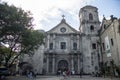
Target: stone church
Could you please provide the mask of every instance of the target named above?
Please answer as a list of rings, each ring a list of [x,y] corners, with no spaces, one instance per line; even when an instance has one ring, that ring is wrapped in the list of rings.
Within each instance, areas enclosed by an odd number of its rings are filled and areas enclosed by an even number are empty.
[[[86,6],[82,8],[81,8],[79,12],[79,14],[80,26],[78,30],[76,30],[75,31],[74,26],[69,25],[63,15],[63,19],[59,22],[61,23],[58,24],[50,30],[46,32],[44,32],[45,36],[45,44],[43,50],[42,48],[42,53],[39,53],[39,51],[36,53],[42,55],[43,59],[41,63],[38,60],[37,57],[36,58],[37,60],[33,61],[34,62],[37,64],[42,65],[42,66],[40,69],[38,65],[38,68],[42,71],[38,73],[51,74],[56,74],[57,70],[59,69],[63,70],[62,69],[66,68],[70,70],[70,71],[74,70],[75,72],[75,74],[79,74],[81,70],[82,70],[84,74],[92,74],[90,73],[99,71],[100,54],[100,48],[98,44],[99,42],[98,31],[100,28],[100,22],[98,16],[98,10],[96,7],[90,6]],[[33,65],[33,67],[37,67],[35,66]]]

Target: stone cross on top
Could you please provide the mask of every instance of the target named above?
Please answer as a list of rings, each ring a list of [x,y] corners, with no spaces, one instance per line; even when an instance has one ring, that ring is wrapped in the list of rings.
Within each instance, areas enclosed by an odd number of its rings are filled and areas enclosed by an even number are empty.
[[[63,19],[62,18],[62,22],[66,22],[67,21],[63,18],[66,16],[62,15]]]
[[[65,15],[62,15],[62,16],[64,20]]]

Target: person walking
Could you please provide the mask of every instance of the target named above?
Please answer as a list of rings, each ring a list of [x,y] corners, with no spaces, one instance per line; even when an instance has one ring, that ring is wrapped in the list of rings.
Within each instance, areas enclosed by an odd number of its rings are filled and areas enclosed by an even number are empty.
[[[29,72],[31,71],[27,70],[26,72],[26,76],[29,77]]]
[[[33,72],[31,71],[30,70],[29,77],[30,78],[32,79],[33,77]]]
[[[83,69],[81,67],[80,74],[80,78],[82,78]]]
[[[70,75],[70,71],[69,68],[66,72],[67,77],[71,76]]]
[[[82,71],[80,71],[80,78],[82,78]]]
[[[66,79],[66,71],[63,71],[63,78]]]
[[[38,76],[37,75],[37,70],[35,68],[33,75],[34,73],[34,77]]]
[[[71,72],[72,77],[73,76],[75,75],[75,71],[73,69]]]

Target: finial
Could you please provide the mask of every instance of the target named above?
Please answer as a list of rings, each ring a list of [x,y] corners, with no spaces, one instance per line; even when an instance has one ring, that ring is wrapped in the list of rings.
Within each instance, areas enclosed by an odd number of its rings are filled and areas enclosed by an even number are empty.
[[[66,16],[62,15],[63,19],[62,18],[61,22],[65,22],[67,21],[63,18]]]
[[[62,15],[62,16],[64,20],[65,15]]]
[[[105,17],[104,14],[103,17]]]
[[[109,16],[112,18],[110,19],[113,19],[113,15]]]
[[[106,20],[105,16],[103,14],[103,20]]]

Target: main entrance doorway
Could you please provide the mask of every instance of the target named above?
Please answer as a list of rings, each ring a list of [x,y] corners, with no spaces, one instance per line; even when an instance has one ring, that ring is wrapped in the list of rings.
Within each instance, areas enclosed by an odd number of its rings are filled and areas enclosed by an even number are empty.
[[[68,62],[65,60],[60,60],[58,63],[58,70],[64,71],[65,70],[69,68],[68,66]]]

